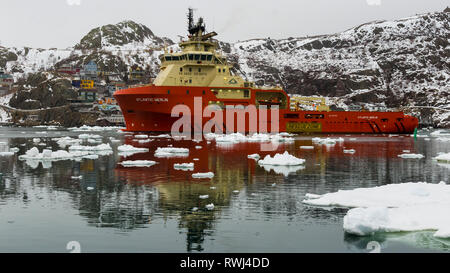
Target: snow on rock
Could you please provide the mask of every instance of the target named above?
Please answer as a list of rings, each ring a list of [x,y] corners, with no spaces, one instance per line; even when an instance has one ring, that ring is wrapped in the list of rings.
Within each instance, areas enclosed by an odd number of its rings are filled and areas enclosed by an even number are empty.
[[[118,164],[120,164],[125,167],[149,167],[156,164],[156,162],[155,161],[147,160],[131,160],[127,161],[123,161]]]
[[[399,157],[407,159],[420,159],[424,157],[422,154],[407,153],[403,153],[405,154],[401,154],[397,156]]]
[[[271,155],[265,155],[267,156],[263,159],[258,161],[258,164],[262,165],[266,165],[287,166],[292,166],[304,164],[305,160],[301,159],[289,154],[286,150],[283,154],[281,154],[277,153],[274,157],[269,156]]]
[[[344,218],[344,229],[346,232],[358,235],[366,235],[378,232],[414,231],[423,230],[437,230],[436,236],[445,237],[450,226],[450,186],[442,182],[438,184],[420,182],[418,183],[412,183],[392,184],[370,188],[360,188],[352,190],[340,190],[337,192],[320,195],[307,194],[303,203],[311,205],[324,206],[331,206],[352,207]]]
[[[212,172],[209,172],[205,173],[193,173],[192,176],[194,178],[212,178],[214,177],[214,173]]]
[[[194,163],[176,163],[172,166],[174,166],[174,169],[181,170],[193,170],[194,168]]]

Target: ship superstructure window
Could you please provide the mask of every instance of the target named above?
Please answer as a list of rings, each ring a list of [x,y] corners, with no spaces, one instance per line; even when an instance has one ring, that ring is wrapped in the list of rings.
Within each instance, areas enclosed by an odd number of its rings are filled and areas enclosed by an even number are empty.
[[[219,67],[218,72],[221,73],[221,69]]]
[[[167,61],[171,61],[172,60],[172,56],[165,56],[165,60]]]
[[[201,55],[201,60],[204,61],[205,61],[207,56],[205,55]]]
[[[193,60],[194,59],[194,55],[193,54],[189,54],[188,56],[189,60]]]
[[[223,70],[224,74],[226,71],[225,67]]]
[[[207,55],[207,61],[211,61],[212,59],[212,55]]]
[[[189,68],[189,72],[192,72],[192,68]]]
[[[183,68],[180,68],[180,72],[184,71],[183,70]]]
[[[200,55],[199,54],[196,54],[195,53],[194,58],[196,61],[200,60]]]
[[[198,68],[198,72],[201,72],[201,68]]]
[[[172,60],[175,61],[179,61],[180,57],[179,59],[179,56],[172,56]]]

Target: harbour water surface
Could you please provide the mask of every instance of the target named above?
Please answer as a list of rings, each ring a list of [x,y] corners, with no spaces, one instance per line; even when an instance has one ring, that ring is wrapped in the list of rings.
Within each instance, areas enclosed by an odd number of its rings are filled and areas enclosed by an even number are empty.
[[[0,129],[0,152],[15,147],[21,149],[13,156],[0,156],[0,252],[70,252],[65,247],[70,240],[80,242],[82,252],[367,252],[367,242],[374,241],[381,243],[381,252],[449,252],[450,240],[433,238],[433,231],[401,233],[385,233],[362,237],[345,234],[342,221],[347,209],[327,209],[308,206],[302,203],[306,193],[321,194],[346,189],[378,186],[386,184],[423,181],[431,183],[450,182],[450,166],[432,161],[438,152],[450,152],[450,142],[440,141],[436,138],[403,136],[340,135],[328,137],[343,137],[344,141],[331,146],[312,144],[312,136],[298,135],[293,143],[281,143],[274,152],[261,152],[261,143],[244,143],[221,145],[205,140],[199,143],[169,138],[156,138],[146,143],[138,143],[131,134],[118,133],[117,130],[89,133],[102,135],[102,143],[110,143],[113,148],[112,155],[102,155],[97,159],[67,160],[48,163],[24,161],[17,158],[32,147],[60,149],[53,138],[65,136],[77,137],[80,133],[66,130],[47,130],[43,128],[4,128]],[[257,152],[262,156],[284,151],[306,160],[305,166],[297,168],[264,168],[246,156]],[[189,147],[189,155],[185,157],[157,158],[153,155],[156,147]],[[126,157],[118,155],[117,146],[125,143],[150,149],[148,153],[139,153]],[[153,160],[158,164],[148,167],[124,167],[118,162],[138,159]],[[174,170],[173,163],[195,162],[194,171]],[[402,159],[397,156],[407,150],[425,155],[424,159]],[[216,174],[213,179],[193,179],[192,172],[209,172]],[[344,153],[343,148],[356,150],[353,154]],[[204,208],[209,203],[214,203],[214,210]],[[298,148],[301,146],[315,146],[309,150]],[[121,140],[111,144],[109,137]],[[209,195],[202,200],[199,195]]]

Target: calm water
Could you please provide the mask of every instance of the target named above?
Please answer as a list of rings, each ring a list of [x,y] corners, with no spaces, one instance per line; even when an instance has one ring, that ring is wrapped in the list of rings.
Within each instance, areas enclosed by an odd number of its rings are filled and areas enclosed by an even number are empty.
[[[157,139],[143,145],[133,141],[133,136],[114,132],[90,132],[103,135],[103,143],[108,143],[110,135],[121,140],[111,144],[115,154],[80,161],[66,160],[43,165],[18,160],[18,156],[32,147],[59,149],[53,137],[70,136],[75,137],[80,133],[65,131],[48,131],[44,129],[0,128],[0,151],[6,151],[10,147],[21,148],[15,156],[0,156],[0,252],[68,252],[65,245],[70,241],[80,241],[82,252],[366,252],[367,242],[375,240],[381,243],[382,252],[429,252],[450,250],[450,240],[433,238],[433,232],[422,232],[383,234],[367,237],[349,236],[343,232],[342,221],[347,209],[324,209],[309,207],[301,203],[306,193],[320,194],[345,189],[379,186],[384,184],[423,181],[434,183],[450,180],[450,166],[440,165],[431,159],[439,152],[450,152],[450,143],[431,139],[396,136],[340,135],[345,141],[332,147],[316,145],[314,150],[301,150],[298,146],[311,145],[311,136],[297,136],[294,143],[279,145],[277,152],[286,151],[306,160],[305,167],[287,175],[274,173],[287,170],[266,170],[247,158],[247,154],[258,153],[263,156],[258,143],[217,146],[214,141],[209,144],[205,141],[198,143],[168,139]],[[126,159],[118,155],[117,146],[124,143],[149,148],[149,152],[128,156],[126,160],[144,159],[158,161],[157,165],[140,168],[126,168],[116,163]],[[154,149],[168,145],[190,148],[189,156],[184,158],[154,158]],[[190,171],[174,170],[173,163],[195,162],[195,172],[213,171],[216,176],[212,179],[193,179]],[[425,159],[403,159],[396,157],[404,150],[425,154]],[[356,150],[356,154],[343,154],[343,147]],[[216,209],[209,211],[203,208],[213,202]],[[41,146],[33,142],[33,138],[41,138]],[[209,194],[209,199],[200,199],[199,195]],[[82,180],[70,179],[81,174]],[[199,211],[193,212],[192,207],[198,207]],[[203,149],[196,149],[199,144]]]

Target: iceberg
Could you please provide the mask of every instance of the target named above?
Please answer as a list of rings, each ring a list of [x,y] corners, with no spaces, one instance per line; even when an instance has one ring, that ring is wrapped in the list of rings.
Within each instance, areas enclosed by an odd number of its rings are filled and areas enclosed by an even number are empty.
[[[212,172],[209,172],[205,173],[193,173],[192,176],[194,178],[212,178],[214,177],[214,173]]]
[[[120,164],[125,167],[149,167],[156,164],[157,162],[149,160],[130,160],[128,161],[123,161],[118,164]]]
[[[304,164],[305,160],[301,159],[289,154],[286,150],[283,154],[276,153],[274,157],[269,156],[271,155],[265,155],[267,156],[263,159],[258,161],[258,164],[262,165],[266,165],[287,166],[292,166]]]
[[[193,170],[194,168],[194,163],[175,163],[174,165],[174,169],[181,170]]]
[[[450,163],[450,153],[443,153],[441,154],[440,154],[434,158],[437,161],[443,163]]]
[[[388,232],[434,230],[438,232],[434,233],[436,237],[445,237],[450,227],[450,190],[450,186],[442,182],[438,184],[434,184],[421,182],[415,183],[410,183],[392,184],[370,188],[359,188],[352,190],[340,190],[337,192],[320,195],[307,194],[303,203],[310,205],[320,206],[345,207],[354,208],[349,210],[344,218],[344,230],[349,233],[359,235],[368,235],[377,232]]]
[[[407,153],[403,153],[405,154],[401,154],[397,156],[399,157],[407,159],[420,159],[424,157],[422,154]]]

